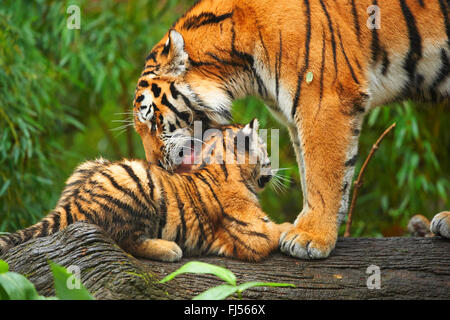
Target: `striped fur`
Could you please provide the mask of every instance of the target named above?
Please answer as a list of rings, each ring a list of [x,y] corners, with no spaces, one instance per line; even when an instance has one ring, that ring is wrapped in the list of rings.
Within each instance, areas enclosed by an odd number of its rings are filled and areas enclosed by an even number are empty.
[[[204,128],[228,122],[232,100],[248,95],[256,95],[265,101],[272,113],[288,127],[300,170],[304,203],[293,230],[281,237],[281,250],[298,258],[323,258],[329,255],[336,243],[338,227],[347,211],[352,179],[357,158],[358,142],[364,116],[372,108],[383,104],[408,98],[449,103],[450,89],[450,21],[448,0],[338,0],[200,0],[177,21],[147,57],[144,69],[138,82],[134,104],[136,130],[141,136],[148,160],[170,167],[171,159],[165,149],[167,138],[179,129],[188,134],[194,120],[203,121]],[[306,82],[306,75],[313,73],[313,82]],[[373,18],[380,17],[379,30]]]
[[[256,194],[263,186],[260,180],[268,175],[261,170],[267,165],[267,160],[262,157],[254,164],[247,161],[241,164],[221,164],[210,161],[199,162],[192,172],[180,174],[168,172],[160,167],[140,160],[126,160],[111,162],[102,159],[81,164],[68,180],[57,205],[42,221],[28,228],[0,238],[0,255],[12,247],[34,238],[50,235],[77,221],[86,221],[99,226],[125,250],[136,256],[166,261],[175,261],[181,258],[183,254],[215,254],[252,261],[259,261],[277,248],[281,229],[286,229],[288,225],[279,226],[271,221],[260,208]],[[247,158],[254,149],[261,154],[266,154],[264,146],[257,138],[253,149],[243,150],[234,147],[235,137],[242,133],[246,135],[255,134],[257,127],[249,131],[249,126],[244,127],[236,125],[222,127],[223,136],[214,136],[205,142],[204,152],[211,156],[210,160],[216,160],[222,147],[236,158],[241,155]],[[211,146],[219,146],[211,152]]]

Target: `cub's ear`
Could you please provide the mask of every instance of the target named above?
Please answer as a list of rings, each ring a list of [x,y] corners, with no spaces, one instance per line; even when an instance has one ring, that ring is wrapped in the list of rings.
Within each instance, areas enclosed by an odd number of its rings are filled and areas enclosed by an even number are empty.
[[[259,126],[259,122],[256,118],[251,121],[251,122],[247,124],[238,132],[236,141],[239,146],[239,143],[243,143],[244,146],[246,151],[253,150],[257,150],[258,143],[259,139],[259,132],[258,134]]]
[[[177,30],[171,29],[167,40],[161,53],[161,57],[166,57],[167,60],[162,67],[165,74],[173,76],[178,76],[182,74],[186,71],[186,67],[188,60],[188,55],[184,48],[185,44],[183,36]]]
[[[251,136],[256,138],[258,137],[259,123],[258,119],[256,118],[255,118],[252,120],[247,124],[246,124],[242,130],[242,134],[243,133],[246,135]]]

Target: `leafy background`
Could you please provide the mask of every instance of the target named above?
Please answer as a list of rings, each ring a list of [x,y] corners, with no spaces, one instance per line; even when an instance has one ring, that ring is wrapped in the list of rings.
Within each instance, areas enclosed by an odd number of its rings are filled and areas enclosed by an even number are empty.
[[[33,224],[54,207],[65,181],[78,163],[101,156],[113,160],[125,157],[144,158],[144,153],[138,137],[129,121],[134,89],[146,56],[151,48],[193,1],[181,0],[94,1],[2,0],[0,7],[0,231],[12,231]],[[356,167],[357,172],[375,140],[392,122],[398,122],[395,132],[386,138],[366,171],[364,187],[360,192],[353,223],[353,236],[383,236],[402,235],[410,217],[417,212],[429,217],[449,207],[450,175],[450,137],[447,126],[450,122],[448,105],[427,105],[405,102],[396,105],[377,108],[367,116],[360,144],[360,158]],[[243,123],[257,116],[264,128],[280,128],[280,166],[288,168],[284,173],[290,179],[284,192],[278,193],[271,189],[264,191],[261,197],[264,208],[275,221],[293,221],[301,208],[300,182],[294,155],[286,129],[273,119],[258,99],[250,97],[236,102],[233,111],[235,121]],[[81,7],[81,30],[71,30],[66,27],[68,15],[66,10],[72,3]]]

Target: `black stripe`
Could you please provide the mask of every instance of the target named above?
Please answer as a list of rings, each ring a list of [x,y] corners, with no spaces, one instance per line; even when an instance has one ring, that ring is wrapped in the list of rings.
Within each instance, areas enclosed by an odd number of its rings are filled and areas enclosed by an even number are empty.
[[[155,98],[158,98],[161,92],[161,89],[157,84],[153,83],[151,87],[151,91],[153,92]]]
[[[46,219],[45,219],[41,221],[41,228],[39,233],[39,237],[44,237],[48,235],[49,223]]]
[[[149,85],[147,81],[145,80],[141,80],[138,85],[141,87],[148,87]]]
[[[383,75],[386,75],[389,67],[390,63],[388,56],[388,54],[386,50],[384,50],[383,53],[382,71],[381,71]]]
[[[195,194],[196,194],[199,202],[200,203],[203,214],[205,217],[209,217],[208,210],[208,209],[205,203],[202,198],[200,191],[197,184],[196,184],[191,176],[186,176],[187,181],[189,181],[192,187],[195,191],[194,195]]]
[[[351,158],[345,162],[345,166],[347,167],[351,167],[355,165],[357,161],[358,156],[357,154],[355,155]]]
[[[371,59],[374,63],[377,62],[381,52],[381,46],[380,48],[378,33],[376,28],[373,28],[372,30],[371,49]],[[374,6],[378,6],[377,0],[374,0],[373,3]]]
[[[80,203],[76,200],[75,199],[74,203],[80,213],[83,214],[86,219],[89,223],[93,223],[96,224],[97,218],[96,220],[96,215],[91,213],[86,210],[84,210]]]
[[[185,123],[189,123],[189,117],[190,119],[189,113],[186,113],[178,111],[168,100],[166,94],[164,93],[161,100],[161,103],[167,107],[174,112],[177,116],[178,117],[182,119]]]
[[[408,74],[409,80],[409,85],[415,84],[417,80],[416,75],[417,62],[421,59],[422,55],[422,40],[420,36],[419,32],[417,28],[415,18],[404,0],[400,0],[401,7],[404,18],[407,25],[408,32],[408,36],[410,43],[410,48],[403,66]]]
[[[206,242],[207,241],[207,237],[203,227],[202,219],[201,218],[196,205],[192,196],[193,193],[191,192],[189,188],[189,184],[185,182],[186,183],[182,183],[182,185],[185,191],[185,195],[187,195],[191,205],[191,207],[197,219],[198,224],[200,231],[200,235],[201,239]],[[199,243],[200,239],[198,239]]]
[[[150,197],[153,201],[154,200],[154,196],[153,198],[154,192],[154,185],[153,181],[151,177],[151,173],[149,169],[146,169],[146,174],[148,182],[148,186],[150,191]]]
[[[106,202],[112,204],[122,210],[129,216],[131,216],[135,219],[138,217],[142,216],[146,216],[146,212],[142,212],[114,197],[108,194],[94,194],[96,193],[92,194],[93,197],[91,201],[95,202],[101,205],[102,204],[95,199],[98,198],[108,201]],[[115,212],[114,208],[112,212]],[[106,208],[108,207],[103,207]]]
[[[446,50],[442,48],[441,51],[441,61],[442,65],[439,71],[438,70],[438,75],[431,86],[432,89],[435,89],[447,78],[450,73],[450,65],[449,58],[446,53]]]
[[[154,208],[154,209],[156,213],[156,207],[155,207],[153,202],[150,198],[148,194],[144,189],[139,178],[137,176],[131,166],[128,165],[124,163],[119,163],[119,164],[127,173],[136,184],[142,197],[144,198],[149,205],[150,206]]]
[[[336,43],[333,26],[332,23],[330,16],[323,0],[320,0],[320,3],[324,12],[328,22],[328,26],[331,36],[331,43],[332,47],[333,57],[335,72],[335,80],[337,77],[338,68],[337,59],[337,54]]]
[[[152,60],[156,63],[157,62],[156,57],[156,52],[151,52],[145,59],[145,61],[147,61],[151,59]]]
[[[63,206],[64,210],[65,210],[66,214],[67,225],[69,225],[73,223],[73,219],[70,206],[70,203],[67,203],[67,204]]]
[[[267,61],[267,66],[269,66],[269,73],[270,71],[270,58],[269,53],[262,36],[261,30],[258,27],[258,31],[261,44],[265,53],[265,54]]]
[[[60,213],[58,212],[54,212],[51,217],[52,217],[53,222],[51,234],[56,233],[58,230],[59,232],[60,224]]]
[[[267,240],[269,240],[269,238],[266,234],[259,232],[251,230],[244,230],[240,229],[239,231],[243,234],[250,235],[250,236],[254,236],[266,239]]]
[[[319,92],[319,104],[317,112],[316,111],[316,118],[319,113],[321,108],[323,96],[323,81],[324,77],[325,61],[326,47],[325,36],[325,32],[323,29],[322,36],[322,56],[320,73],[320,77],[319,81],[320,85]]]
[[[354,26],[358,42],[360,43],[361,42],[360,35],[360,30],[359,19],[355,4],[355,0],[351,0],[352,9],[353,21]]]
[[[178,99],[178,95],[180,94],[178,90],[176,89],[175,84],[176,83],[172,82],[170,84],[170,90],[171,94],[174,99]]]
[[[196,177],[200,179],[204,184],[206,184],[215,200],[219,206],[221,215],[224,216],[225,214],[221,201],[218,198],[215,192],[208,181],[207,181],[205,177],[204,178],[200,172],[196,172],[198,173],[194,173]]]
[[[217,24],[223,21],[232,17],[233,16],[233,12],[226,13],[218,16],[210,12],[202,12],[201,14],[196,16],[190,17],[185,21],[182,27],[183,28],[188,30],[191,29],[199,28],[206,25]]]
[[[228,177],[228,171],[226,166],[225,163],[227,155],[226,138],[222,139],[222,145],[223,149],[222,151],[223,155],[222,156],[222,160],[220,164],[220,167],[224,175],[225,181],[227,181]]]
[[[215,54],[211,52],[206,52],[206,54],[218,62],[223,65],[227,65],[235,67],[240,67],[246,69],[248,69],[248,66],[243,64],[240,64],[234,61],[230,60],[226,60],[219,57]]]
[[[168,202],[167,193],[161,180],[159,180],[160,190],[159,208],[158,217],[158,238],[161,239],[162,237],[162,232],[166,225],[167,221],[167,204]]]
[[[144,95],[141,95],[137,97],[136,100],[137,103],[142,102],[144,99],[145,98]]]
[[[359,82],[350,63],[344,48],[343,46],[342,39],[339,28],[338,26],[337,30],[340,46],[341,50],[343,54],[348,67],[351,73],[351,75],[354,81],[358,84],[359,84]]]
[[[248,245],[248,244],[244,242],[229,230],[225,228],[223,228],[224,231],[237,243],[247,250],[258,256],[262,254],[256,250]],[[235,251],[234,254],[237,255],[237,251]]]
[[[229,220],[236,223],[241,226],[245,227],[248,226],[248,223],[247,223],[232,216],[231,216],[225,212],[223,214],[225,219]]]
[[[254,65],[254,59],[252,55],[248,53],[237,50],[235,46],[236,35],[235,30],[234,22],[233,21],[231,31],[232,35],[231,44],[231,50],[230,55],[233,56],[237,57],[247,63],[247,65],[252,66]]]
[[[301,92],[301,88],[303,80],[304,75],[309,66],[309,55],[311,35],[311,15],[310,11],[309,0],[304,0],[304,2],[306,9],[305,13],[306,17],[306,35],[305,48],[304,65],[299,74],[297,81],[297,87],[296,92],[293,103],[293,107],[291,113],[292,118],[294,118],[297,111],[297,106],[298,108]]]
[[[206,174],[210,179],[216,186],[219,186],[221,183],[217,178],[212,172],[210,172],[209,168],[205,167],[203,168],[202,169],[202,173]],[[225,169],[226,172],[226,168],[221,168],[223,169],[221,170]]]
[[[275,67],[275,76],[276,94],[277,100],[278,102],[279,92],[279,82],[281,75],[281,68],[283,51],[282,42],[282,36],[281,31],[280,29],[279,36],[279,51],[276,56]]]
[[[181,234],[177,234],[178,241],[176,241],[179,245],[184,246],[186,239],[187,228],[185,219],[184,214],[184,203],[182,203],[179,196],[180,192],[177,187],[176,184],[172,184],[171,180],[168,185],[172,188],[172,192],[175,196],[177,203],[180,218],[181,224]]]
[[[134,192],[126,188],[125,188],[118,184],[116,180],[110,175],[106,172],[103,171],[99,173],[107,178],[116,189],[122,192],[127,195],[134,200],[134,202],[142,208],[148,208],[136,195]]]
[[[447,36],[447,46],[450,47],[450,31],[449,8],[450,4],[449,0],[439,0],[440,8],[441,11],[443,16],[444,22],[445,27]]]

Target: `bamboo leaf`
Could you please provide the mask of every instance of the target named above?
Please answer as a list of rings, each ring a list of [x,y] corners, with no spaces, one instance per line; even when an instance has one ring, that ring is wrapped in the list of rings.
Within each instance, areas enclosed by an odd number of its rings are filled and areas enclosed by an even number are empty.
[[[193,261],[187,263],[181,267],[177,270],[163,278],[159,283],[164,283],[173,279],[178,275],[186,273],[205,274],[212,274],[218,277],[228,283],[234,286],[236,285],[236,278],[234,274],[229,270],[225,268],[206,263]]]
[[[216,287],[211,288],[207,290],[193,298],[193,300],[223,300],[232,295],[236,292],[238,287],[229,285],[227,284],[223,284],[225,285],[220,285]]]

